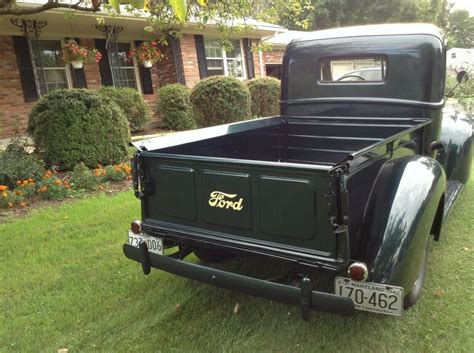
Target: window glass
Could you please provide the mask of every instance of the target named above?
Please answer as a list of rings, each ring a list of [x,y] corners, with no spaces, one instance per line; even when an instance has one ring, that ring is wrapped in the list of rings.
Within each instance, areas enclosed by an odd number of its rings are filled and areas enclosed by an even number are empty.
[[[109,51],[109,55],[110,65],[112,71],[114,86],[117,87],[124,87],[137,88],[137,81],[136,79],[134,62],[128,58],[128,53],[131,48],[131,43],[114,43],[110,42],[108,47]]]
[[[221,46],[218,39],[212,38],[204,38],[204,42],[206,58],[207,70],[209,76],[218,75],[232,76],[240,78],[244,78],[243,59],[240,43],[240,40],[232,40],[232,49],[225,50]]]
[[[58,40],[40,40],[31,42],[32,56],[34,63],[37,78],[40,90],[40,95],[43,95],[55,89],[61,89],[68,88],[68,85],[66,73],[66,68],[61,58],[62,54],[61,42]]]
[[[385,81],[387,74],[387,62],[385,58],[377,57],[372,57],[368,58],[356,58],[334,59],[323,59],[320,63],[320,81],[325,82],[357,82],[361,83],[366,82],[376,82]]]

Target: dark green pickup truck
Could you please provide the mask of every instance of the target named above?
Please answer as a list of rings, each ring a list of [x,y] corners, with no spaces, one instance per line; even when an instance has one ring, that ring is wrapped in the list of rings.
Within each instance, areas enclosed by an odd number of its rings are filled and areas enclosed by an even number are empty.
[[[436,27],[429,25],[380,25],[337,29],[308,33],[306,37],[289,44],[284,55],[281,100],[281,115],[186,132],[136,143],[138,151],[132,162],[135,195],[141,200],[142,219],[133,222],[124,251],[125,256],[140,263],[146,275],[152,267],[200,281],[277,301],[300,306],[305,319],[311,309],[347,315],[353,314],[356,309],[398,316],[418,299],[426,270],[428,240],[439,240],[444,219],[469,177],[472,154],[472,126],[469,117],[445,107],[446,52],[442,35]],[[204,263],[222,260],[230,255],[256,254],[264,261],[271,259],[286,264],[289,274],[298,274],[299,281],[267,281],[184,261],[192,251]],[[334,276],[334,292],[314,291],[312,276],[320,272]],[[175,248],[176,252],[165,255],[165,248]],[[466,81],[466,73],[459,73],[459,81]]]

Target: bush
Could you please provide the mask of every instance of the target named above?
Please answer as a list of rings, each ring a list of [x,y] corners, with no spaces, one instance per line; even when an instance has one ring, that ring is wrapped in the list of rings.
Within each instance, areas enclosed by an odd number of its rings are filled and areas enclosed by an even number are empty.
[[[109,86],[103,87],[98,90],[100,94],[109,98],[119,106],[123,110],[128,121],[131,132],[142,130],[145,125],[150,119],[151,111],[148,105],[144,100],[142,95],[135,89],[129,88],[127,87],[119,88]]]
[[[250,117],[250,94],[246,85],[241,81],[234,77],[214,76],[202,80],[194,87],[191,93],[190,98],[192,104],[196,115],[197,121],[200,126],[210,126],[244,120]]]
[[[95,92],[79,89],[68,89],[64,90],[56,90],[42,97],[30,112],[28,130],[34,140],[37,151],[41,154],[45,162],[51,165],[57,165],[61,169],[70,169],[81,162],[90,167],[94,167],[100,164],[109,164],[121,162],[127,157],[130,136],[127,121],[122,110],[108,98]]]
[[[35,154],[31,154],[26,151],[26,139],[22,139],[14,136],[4,152],[0,154],[0,184],[9,186],[11,189],[18,180],[32,179],[36,180],[41,177],[44,171],[44,163]]]
[[[261,117],[279,115],[280,109],[279,105],[280,101],[280,89],[281,85],[278,79],[271,77],[263,77],[259,78],[255,78],[246,82],[249,89],[251,98],[251,115]]]
[[[71,181],[73,184],[74,188],[78,189],[91,190],[95,190],[99,184],[101,180],[95,176],[91,170],[82,162],[74,167],[74,169],[71,175]]]
[[[159,90],[159,102],[157,106],[157,112],[160,116],[166,128],[173,130],[184,130],[196,128],[197,126],[195,119],[194,119],[192,107],[190,101],[188,89],[184,85],[178,84],[171,84],[165,86]]]

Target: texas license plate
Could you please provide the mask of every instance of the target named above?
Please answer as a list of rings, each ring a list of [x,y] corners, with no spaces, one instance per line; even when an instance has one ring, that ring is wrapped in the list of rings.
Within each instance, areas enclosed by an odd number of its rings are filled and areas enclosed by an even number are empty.
[[[128,235],[128,240],[129,244],[135,247],[139,247],[139,246],[143,241],[147,245],[148,251],[159,255],[163,255],[163,240],[160,238],[153,237],[143,233],[136,234],[129,230]]]
[[[356,282],[344,277],[335,277],[335,294],[341,296],[352,298],[356,309],[366,311],[383,314],[401,316],[403,307],[404,291],[402,287],[391,286],[382,284],[366,282]]]

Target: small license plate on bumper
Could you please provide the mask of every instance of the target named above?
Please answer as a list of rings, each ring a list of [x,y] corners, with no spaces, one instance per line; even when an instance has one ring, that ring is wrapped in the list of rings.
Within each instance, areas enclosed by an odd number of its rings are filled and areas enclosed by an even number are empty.
[[[357,310],[367,311],[376,313],[400,316],[402,315],[403,307],[404,291],[402,287],[391,286],[382,284],[367,282],[356,282],[344,277],[335,277],[335,294],[341,296],[348,297],[352,299]]]
[[[129,230],[128,235],[128,241],[129,245],[133,246],[138,248],[143,241],[147,246],[149,252],[154,253],[162,256],[164,252],[163,241],[161,238],[153,237],[143,233],[136,234]]]

